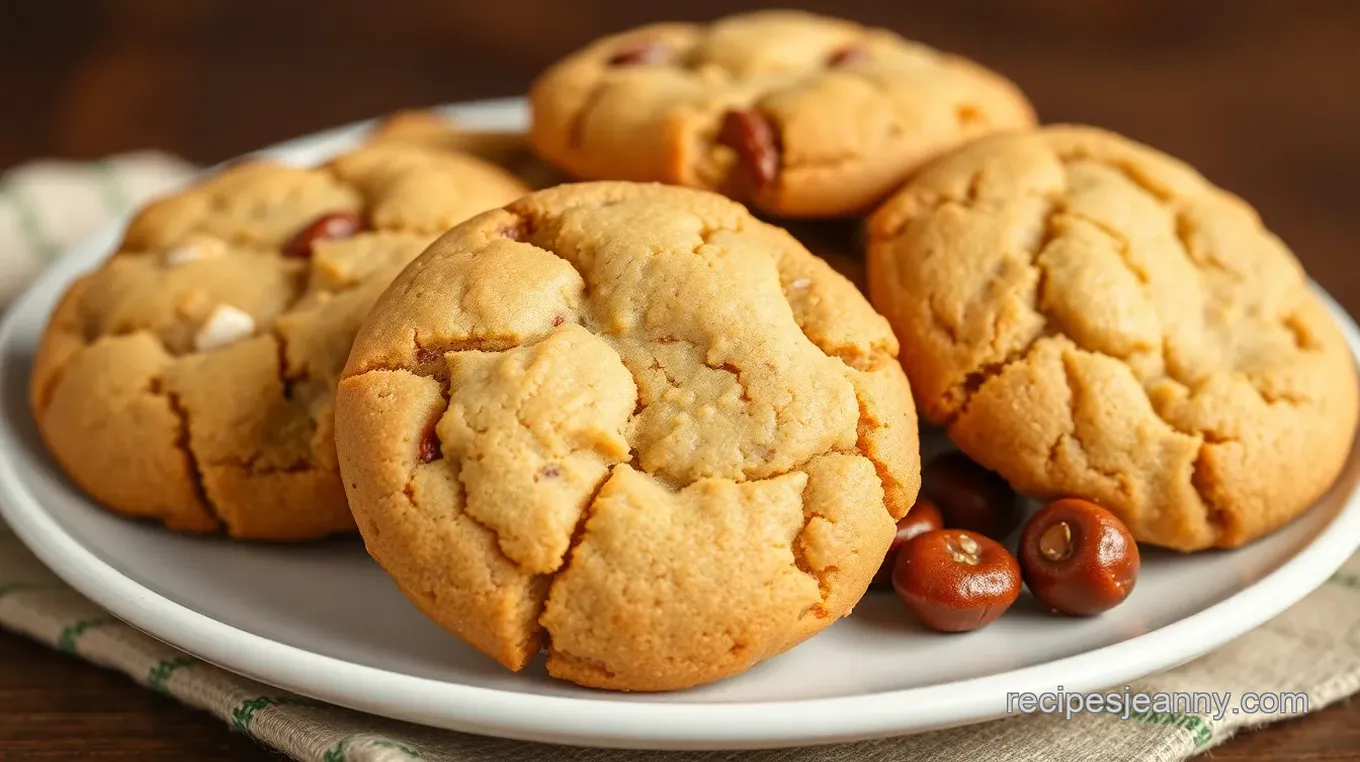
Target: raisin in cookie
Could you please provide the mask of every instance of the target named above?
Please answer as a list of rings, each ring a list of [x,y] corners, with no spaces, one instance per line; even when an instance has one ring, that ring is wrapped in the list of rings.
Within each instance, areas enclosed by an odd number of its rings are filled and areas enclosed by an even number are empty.
[[[415,605],[434,620],[512,670],[518,670],[546,643],[549,674],[588,686],[632,690],[674,690],[733,675],[800,642],[849,612],[865,591],[920,483],[916,415],[890,327],[852,286],[783,231],[754,219],[739,205],[713,193],[660,185],[585,183],[541,191],[468,221],[441,238],[394,281],[362,326],[336,396],[337,444],[347,491],[368,549]]]
[[[1288,248],[1265,228],[1253,209],[1170,157],[1102,130],[1060,126],[980,140],[926,168],[870,220],[869,267],[870,296],[911,350],[903,359],[919,403],[930,421],[944,425],[960,448],[1023,492],[1046,499],[1070,494],[1092,499],[1117,513],[1140,541],[1185,551],[1241,545],[1284,524],[1317,499],[1335,478],[1349,451],[1357,419],[1356,371],[1347,344]]]
[[[891,32],[795,11],[764,11],[730,17],[709,25],[669,23],[647,26],[600,40],[555,65],[538,79],[530,93],[533,115],[530,139],[544,158],[583,179],[650,180],[716,190],[776,216],[816,218],[845,216],[864,211],[895,188],[925,160],[990,131],[1033,125],[1035,115],[1023,95],[1007,80],[971,62],[908,41]]]
[[[468,156],[380,140],[311,170],[255,161],[237,164],[183,192],[152,202],[134,217],[116,254],[71,286],[52,317],[35,360],[30,402],[50,451],[79,486],[110,509],[125,515],[159,519],[174,530],[226,532],[240,538],[303,539],[354,528],[336,465],[331,414],[334,387],[360,321],[391,278],[438,235],[472,215],[508,202],[527,190],[507,172]]]

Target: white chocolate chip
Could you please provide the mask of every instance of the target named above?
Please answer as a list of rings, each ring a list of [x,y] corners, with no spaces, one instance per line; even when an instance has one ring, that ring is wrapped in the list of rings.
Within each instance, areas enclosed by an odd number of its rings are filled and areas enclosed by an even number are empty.
[[[790,285],[792,288],[799,289],[803,289],[808,288],[811,284],[811,280],[807,278],[800,278],[793,281]]]
[[[219,256],[225,253],[225,244],[219,239],[207,236],[193,236],[182,244],[171,249],[164,255],[164,263],[170,267],[175,267],[200,259]]]
[[[194,337],[194,346],[196,351],[208,351],[226,346],[249,336],[254,332],[255,322],[251,316],[239,309],[229,305],[217,305],[208,316]]]
[[[195,260],[199,259],[201,256],[197,247],[187,244],[185,244],[166,252],[164,260],[166,265],[172,267],[176,267]]]

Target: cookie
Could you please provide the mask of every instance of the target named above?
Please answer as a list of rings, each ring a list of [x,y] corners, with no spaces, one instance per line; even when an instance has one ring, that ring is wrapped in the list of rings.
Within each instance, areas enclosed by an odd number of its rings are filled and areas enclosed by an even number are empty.
[[[546,645],[549,674],[587,686],[644,691],[678,689],[731,676],[794,645],[848,613],[865,591],[920,483],[915,411],[890,328],[853,286],[783,231],[752,218],[742,206],[709,192],[651,184],[588,183],[545,190],[468,221],[441,238],[394,281],[363,324],[336,394],[337,446],[349,499],[369,551],[413,603],[436,622],[514,671]]]
[[[1317,500],[1339,473],[1356,432],[1357,396],[1354,363],[1343,337],[1287,246],[1265,228],[1254,210],[1177,160],[1108,132],[1085,127],[1055,126],[1035,131],[985,138],[927,167],[870,220],[868,275],[872,301],[889,319],[908,351],[902,358],[925,418],[944,426],[961,449],[1023,492],[1045,499],[1071,495],[1092,499],[1118,514],[1139,541],[1184,551],[1241,545],[1280,527]]]
[[[396,112],[379,121],[370,134],[370,141],[404,142],[436,149],[454,151],[468,154],[505,168],[532,189],[541,189],[560,184],[569,179],[538,158],[531,148],[526,134],[521,131],[471,131],[458,128],[457,122],[430,110],[411,109]]]
[[[186,190],[151,203],[132,218],[120,247],[100,268],[74,282],[54,312],[35,358],[30,390],[30,404],[49,449],[76,484],[99,502],[119,514],[160,520],[173,529],[200,532],[220,530],[239,538],[298,540],[354,529],[336,464],[331,413],[335,385],[362,317],[393,276],[442,232],[478,212],[504,204],[528,191],[506,172],[466,155],[378,141],[311,169],[255,161],[236,164]]]
[[[786,218],[844,217],[867,211],[926,160],[986,133],[1034,124],[1032,107],[1013,84],[976,64],[906,40],[889,31],[794,11],[764,11],[733,16],[707,25],[669,23],[646,26],[599,40],[553,66],[534,83],[530,95],[533,116],[530,140],[542,156],[578,178],[664,182],[719,191],[764,212]]]

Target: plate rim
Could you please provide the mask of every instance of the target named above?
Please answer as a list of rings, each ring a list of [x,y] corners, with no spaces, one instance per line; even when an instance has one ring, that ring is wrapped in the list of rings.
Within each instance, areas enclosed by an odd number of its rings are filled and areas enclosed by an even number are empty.
[[[590,698],[529,693],[436,680],[349,662],[279,642],[223,623],[147,589],[96,556],[51,516],[26,486],[12,459],[0,457],[0,513],[23,543],[64,582],[123,621],[157,639],[229,671],[275,687],[354,710],[446,729],[527,741],[635,749],[729,749],[776,748],[857,741],[982,722],[1005,715],[1000,698],[1010,691],[1043,691],[1062,684],[1069,692],[1102,690],[1190,661],[1261,625],[1317,589],[1360,547],[1360,484],[1352,483],[1339,511],[1311,540],[1273,571],[1222,600],[1163,627],[1100,648],[1027,667],[946,683],[859,695],[778,701],[701,703],[617,701],[609,692]],[[33,312],[42,286],[79,276],[58,266],[47,268],[24,289],[0,322],[0,350],[14,346],[21,317]],[[354,134],[378,121],[372,118],[296,138],[250,153],[286,154]],[[524,98],[503,98],[434,107],[451,117],[503,114],[514,120],[523,112]],[[1360,328],[1324,289],[1309,281],[1340,326],[1353,355],[1360,355]],[[26,438],[7,415],[0,415],[0,452],[25,446]],[[130,215],[124,215],[68,248],[68,255],[116,235]],[[28,394],[26,388],[11,389],[0,372],[0,394]],[[12,353],[0,352],[0,370]]]

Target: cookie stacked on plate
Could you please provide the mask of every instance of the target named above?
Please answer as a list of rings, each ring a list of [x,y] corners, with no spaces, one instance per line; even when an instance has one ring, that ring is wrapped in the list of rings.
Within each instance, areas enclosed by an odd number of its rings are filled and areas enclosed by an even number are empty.
[[[1245,202],[1215,187],[1183,163],[1116,135],[1092,128],[1057,126],[982,139],[926,168],[871,218],[868,257],[870,293],[905,345],[904,363],[925,418],[946,427],[952,440],[974,460],[1004,476],[1018,491],[1040,498],[1084,496],[1115,512],[1139,541],[1184,551],[1237,546],[1271,532],[1300,513],[1328,488],[1345,462],[1355,431],[1357,408],[1354,362],[1342,334],[1289,251]]]
[[[972,62],[904,39],[893,32],[796,12],[763,12],[732,17],[707,25],[660,23],[599,40],[551,68],[538,79],[529,93],[534,114],[530,140],[543,157],[579,178],[665,182],[719,191],[762,212],[784,218],[830,218],[865,213],[923,163],[970,140],[995,131],[1028,127],[1035,122],[1032,107],[1012,83]]]
[[[528,190],[513,175],[480,159],[378,131],[368,143],[317,168],[299,168],[256,159],[230,165],[188,189],[150,204],[131,219],[119,248],[100,268],[74,282],[55,311],[35,357],[30,400],[45,442],[73,480],[100,503],[124,515],[159,519],[172,529],[225,532],[240,539],[301,540],[354,529],[336,461],[331,412],[335,386],[360,322],[392,277],[447,228],[483,210],[511,201]]]
[[[458,227],[429,248],[376,305],[355,343],[337,396],[337,436],[353,508],[371,552],[421,610],[514,670],[547,645],[549,673],[591,686],[638,690],[676,689],[727,676],[788,648],[847,613],[860,598],[916,493],[919,470],[915,414],[890,328],[850,284],[784,232],[716,194],[667,186],[600,182],[544,190]]]
[[[303,539],[358,527],[370,553],[425,615],[514,671],[545,650],[549,674],[584,685],[625,690],[674,690],[734,675],[799,643],[848,613],[863,595],[921,487],[917,407],[969,456],[1032,497],[1086,497],[1115,513],[1138,541],[1184,550],[1240,545],[1279,527],[1314,501],[1339,472],[1356,425],[1356,383],[1349,350],[1291,254],[1244,204],[1169,157],[1093,127],[1040,127],[1017,87],[987,69],[880,30],[795,12],[758,12],[706,24],[658,24],[602,39],[550,68],[532,87],[529,139],[461,134],[426,114],[391,120],[366,144],[315,169],[239,164],[140,212],[115,256],[73,286],[55,313],[35,364],[31,401],[49,448],[78,484],[109,509],[191,531],[220,529],[240,538]],[[862,224],[860,243],[822,234]]]

